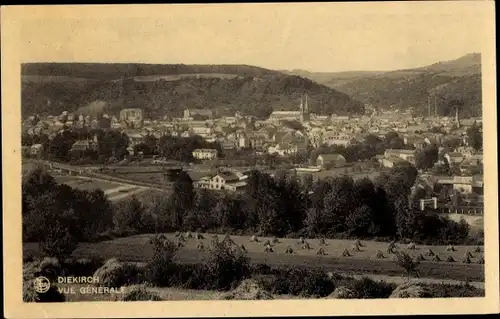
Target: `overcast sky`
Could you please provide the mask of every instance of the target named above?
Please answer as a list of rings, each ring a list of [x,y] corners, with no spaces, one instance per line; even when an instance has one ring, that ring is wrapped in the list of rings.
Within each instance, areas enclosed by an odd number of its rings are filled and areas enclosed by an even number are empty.
[[[483,16],[484,8],[467,2],[423,3],[392,3],[366,4],[368,3],[229,5],[148,5],[137,7],[126,6],[103,8],[87,7],[59,8],[57,12],[48,6],[27,10],[21,30],[21,61],[27,62],[124,62],[204,64],[248,64],[274,69],[304,69],[312,71],[389,70],[422,66],[445,60],[451,60],[471,52],[481,52],[483,44],[481,34],[485,27]]]

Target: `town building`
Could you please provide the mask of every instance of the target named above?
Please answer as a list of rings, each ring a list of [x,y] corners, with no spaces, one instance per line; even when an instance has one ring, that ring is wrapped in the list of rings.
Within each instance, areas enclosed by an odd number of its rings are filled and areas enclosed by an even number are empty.
[[[482,175],[474,175],[470,176],[458,176],[448,177],[450,176],[437,177],[436,181],[441,184],[446,185],[459,192],[465,194],[475,193],[480,195],[483,194],[483,190],[484,184]]]
[[[384,153],[384,157],[388,159],[389,158],[393,157],[402,159],[411,163],[414,163],[416,150],[394,149],[387,149]]]
[[[185,109],[183,115],[184,119],[188,119],[197,117],[201,117],[211,119],[213,118],[213,114],[212,110],[208,109]]]
[[[342,167],[346,165],[346,160],[344,156],[340,154],[320,154],[317,158],[316,162],[316,166],[320,167],[327,170],[333,168]]]
[[[127,124],[128,127],[133,127],[137,128],[142,126],[143,122],[143,110],[139,108],[129,108],[125,109],[120,110],[120,121]]]
[[[304,102],[304,98],[302,95],[300,99],[299,111],[273,111],[269,117],[269,121],[274,122],[287,121],[291,121],[296,120],[302,122],[306,122],[310,120],[310,112],[308,102],[308,98],[305,94],[305,104]]]
[[[94,143],[94,141],[87,139],[83,140],[78,140],[74,143],[73,144],[70,150],[70,152],[78,151],[82,152],[84,151],[96,149],[97,147],[96,143]]]
[[[195,159],[206,160],[212,160],[216,158],[217,158],[218,152],[216,149],[197,149],[193,150],[192,154]]]
[[[238,176],[238,174],[228,171],[220,171],[213,175],[204,176],[199,179],[193,183],[195,188],[201,188],[213,190],[226,190],[234,192],[243,189],[247,184],[244,176]]]
[[[446,154],[445,153],[444,158],[448,161],[449,165],[458,165],[463,161],[465,157],[462,153],[454,152],[450,152]]]

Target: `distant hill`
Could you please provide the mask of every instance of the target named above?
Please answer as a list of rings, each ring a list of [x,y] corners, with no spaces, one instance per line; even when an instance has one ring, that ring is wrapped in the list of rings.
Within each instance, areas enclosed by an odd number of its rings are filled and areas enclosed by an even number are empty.
[[[101,80],[108,80],[148,76],[158,76],[188,74],[236,74],[242,76],[256,76],[273,75],[279,72],[253,66],[243,65],[195,65],[173,64],[151,64],[129,63],[26,63],[21,66],[21,74],[35,76],[64,76],[76,78],[83,78]]]
[[[23,116],[34,114],[59,114],[63,111],[94,110],[93,102],[98,101],[99,109],[104,108],[108,114],[118,114],[119,110],[130,107],[143,108],[146,115],[155,118],[165,115],[180,116],[185,108],[209,108],[215,110],[218,115],[233,115],[236,111],[261,117],[266,117],[274,110],[297,110],[301,94],[308,93],[311,111],[322,114],[363,114],[364,106],[361,102],[353,100],[346,94],[302,77],[256,67],[243,65],[174,65],[51,63],[33,63],[22,65],[22,106]]]
[[[288,70],[282,70],[281,72],[285,74],[293,75],[297,75],[308,78],[316,82],[330,87],[335,88],[344,84],[363,78],[367,77],[374,76],[385,73],[381,71],[355,71],[333,72],[313,72],[305,70],[295,69],[290,71]]]
[[[396,108],[402,110],[413,108],[417,114],[424,115],[429,114],[427,105],[430,94],[432,112],[434,108],[434,94],[436,98],[437,110],[440,115],[453,115],[458,107],[461,116],[465,117],[472,116],[480,116],[482,112],[481,56],[477,53],[472,53],[451,61],[443,61],[424,67],[386,72],[351,72],[329,73],[309,73],[302,71],[297,71],[304,76],[343,92],[355,99],[379,109]]]

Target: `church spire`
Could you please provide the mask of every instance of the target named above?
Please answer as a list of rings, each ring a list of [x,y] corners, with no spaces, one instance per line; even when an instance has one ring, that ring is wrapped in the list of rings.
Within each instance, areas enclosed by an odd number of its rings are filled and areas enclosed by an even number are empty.
[[[309,113],[308,102],[308,96],[306,93],[305,98],[305,106],[304,113]]]

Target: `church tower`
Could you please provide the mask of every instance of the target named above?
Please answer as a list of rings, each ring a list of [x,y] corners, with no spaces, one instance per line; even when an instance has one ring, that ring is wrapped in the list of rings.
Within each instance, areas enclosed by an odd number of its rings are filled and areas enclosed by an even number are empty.
[[[460,128],[460,124],[459,117],[458,106],[456,109],[455,120],[457,128]]]
[[[309,121],[309,114],[308,97],[306,93],[305,98],[305,104],[303,104],[303,98],[301,95],[300,113],[300,121],[302,122]]]

